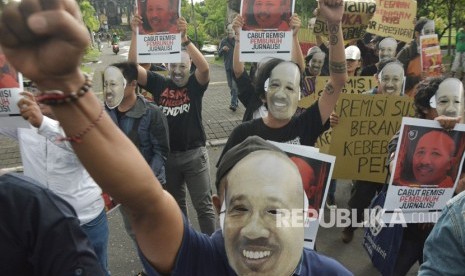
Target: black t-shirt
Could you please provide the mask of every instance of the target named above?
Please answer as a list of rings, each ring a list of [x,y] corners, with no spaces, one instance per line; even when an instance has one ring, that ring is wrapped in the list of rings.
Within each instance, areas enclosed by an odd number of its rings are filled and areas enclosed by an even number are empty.
[[[96,256],[85,234],[81,228],[75,212],[71,205],[48,190],[39,186],[40,184],[32,184],[34,180],[20,175],[12,174],[0,175],[0,275],[61,275],[65,276],[72,275],[91,276],[104,274]]]
[[[322,125],[320,113],[317,101],[306,110],[305,112],[298,116],[292,118],[288,124],[280,128],[271,128],[265,125],[262,118],[256,119],[243,123],[235,128],[230,135],[217,164],[218,165],[223,155],[231,148],[245,140],[247,137],[256,135],[264,139],[279,142],[312,146],[314,145],[320,135],[329,128],[329,120],[327,120],[325,124]]]
[[[259,107],[263,105],[263,103],[256,93],[255,89],[250,78],[245,70],[239,78],[234,77],[237,86],[238,92],[238,97],[241,102],[246,108],[243,118],[242,122],[248,121],[253,119],[253,114]]]
[[[361,75],[362,76],[374,76],[377,72],[378,69],[377,68],[376,64],[372,64],[362,68]]]
[[[147,83],[146,90],[152,93],[155,103],[159,105],[166,116],[168,121],[170,141],[170,147],[172,152],[180,151],[184,151],[198,147],[205,146],[206,141],[206,137],[202,121],[202,101],[204,93],[209,85],[203,85],[199,84],[194,73],[190,76],[187,84],[183,87],[179,87],[174,84],[171,79],[147,70]]]

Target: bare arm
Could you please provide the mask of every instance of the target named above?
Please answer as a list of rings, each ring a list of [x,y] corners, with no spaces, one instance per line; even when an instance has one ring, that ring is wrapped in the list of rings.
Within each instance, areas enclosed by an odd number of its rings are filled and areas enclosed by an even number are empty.
[[[147,163],[130,140],[119,130],[106,113],[95,95],[90,91],[76,101],[56,106],[52,109],[68,136],[79,134],[88,126],[95,125],[82,138],[82,143],[73,143],[74,150],[90,174],[103,189],[128,208],[133,216],[133,227],[142,252],[153,265],[162,273],[171,272],[183,235],[183,226],[182,215],[174,199],[164,191]],[[0,43],[5,54],[12,65],[37,84],[41,91],[60,90],[66,95],[73,91],[78,91],[85,81],[79,67],[82,56],[89,42],[87,31],[82,22],[78,6],[74,0],[31,0],[11,4],[4,9],[0,19]],[[27,18],[20,10],[35,10]]]
[[[329,39],[330,43],[329,48],[329,59],[330,79],[326,85],[323,93],[319,99],[318,103],[320,112],[321,119],[323,124],[327,121],[334,108],[344,85],[348,77],[347,73],[343,40],[341,22],[343,11],[343,4],[341,0],[325,0],[319,2],[318,12],[326,18],[329,32]]]
[[[293,31],[292,52],[292,61],[296,63],[299,67],[302,73],[305,69],[305,62],[298,38],[298,33],[301,26],[301,21],[298,15],[297,14],[293,14],[290,19],[290,26]]]
[[[204,85],[209,82],[209,65],[205,58],[202,54],[196,47],[193,43],[189,43],[186,47],[186,50],[190,57],[193,63],[196,67],[195,75],[197,80],[199,84]],[[181,41],[184,43],[188,41],[187,32],[187,24],[186,20],[181,16],[178,20],[178,27],[181,33]]]
[[[237,14],[232,23],[233,29],[235,33],[236,44],[234,48],[233,57],[233,70],[236,78],[239,78],[245,70],[244,63],[240,61],[240,44],[239,46],[240,41],[239,39],[240,31],[243,27],[244,21],[243,17],[239,14]]]
[[[128,56],[128,61],[137,63],[137,28],[142,21],[142,17],[139,15],[134,15],[131,21],[131,26],[132,30],[131,35],[131,41]],[[138,84],[143,85],[141,86],[146,86],[147,82],[147,72],[142,66],[138,65],[138,81],[137,79]]]

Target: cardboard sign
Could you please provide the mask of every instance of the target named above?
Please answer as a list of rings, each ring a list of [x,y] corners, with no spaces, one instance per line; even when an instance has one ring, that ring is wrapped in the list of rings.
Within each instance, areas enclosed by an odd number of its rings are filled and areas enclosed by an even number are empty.
[[[414,116],[413,98],[401,96],[371,95],[355,95],[341,94],[336,108],[336,112],[339,117],[339,123],[333,130],[332,136],[338,139],[332,139],[330,146],[329,153],[336,156],[337,160],[333,178],[373,181],[372,182],[384,183],[386,178],[387,170],[385,166],[387,158],[387,147],[388,143],[394,134],[400,129],[402,116]]]
[[[369,22],[371,18],[375,13],[376,8],[376,4],[374,0],[344,0],[344,12],[341,24],[342,24],[343,39],[346,41],[362,39],[366,32]],[[329,32],[326,24],[326,20],[318,16],[315,23],[314,30],[315,34],[324,36],[328,37]]]
[[[374,77],[349,77],[341,93],[350,94],[359,94],[369,90],[376,86],[376,82]],[[307,108],[313,104],[321,95],[327,82],[329,81],[329,77],[325,77],[317,76],[314,87],[315,92],[303,98],[299,102],[299,107],[303,108]],[[320,135],[315,146],[319,148],[321,152],[325,153],[329,153],[329,146],[331,142],[332,128]],[[305,85],[313,85],[312,81],[312,77],[306,77],[304,80]]]
[[[376,11],[367,28],[367,32],[385,37],[392,37],[397,40],[407,42],[412,42],[414,31],[414,20],[416,16],[417,8],[417,2],[413,0],[376,0]]]

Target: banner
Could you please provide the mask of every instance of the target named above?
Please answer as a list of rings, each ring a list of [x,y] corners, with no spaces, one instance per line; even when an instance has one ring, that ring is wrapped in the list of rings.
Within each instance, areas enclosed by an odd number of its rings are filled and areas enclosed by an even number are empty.
[[[342,24],[343,39],[346,41],[362,39],[365,34],[370,20],[374,14],[377,8],[374,0],[344,0],[344,12],[341,24]],[[317,36],[318,34],[323,36],[328,37],[328,29],[326,24],[326,20],[318,16],[314,28],[314,32]]]
[[[181,63],[181,35],[178,30],[177,24],[177,20],[180,16],[181,1],[177,0],[166,1],[146,0],[136,0],[138,13],[142,18],[142,22],[137,29],[137,63]],[[160,9],[164,12],[159,12]]]
[[[308,200],[307,213],[304,220],[304,247],[311,249],[314,249],[315,241],[319,226],[319,223],[323,216],[319,214],[323,212],[329,187],[335,160],[334,156],[319,153],[316,148],[313,147],[268,141],[275,145],[287,153],[290,158],[296,165],[301,175],[305,194]]]
[[[386,166],[388,143],[394,134],[400,129],[402,116],[414,116],[413,98],[402,96],[372,95],[351,95],[341,94],[336,108],[336,112],[339,117],[339,123],[333,130],[332,135],[338,138],[332,140],[330,146],[329,153],[336,156],[337,160],[333,177],[336,178],[371,181],[381,183],[385,182],[387,171]]]
[[[254,0],[241,0],[241,14],[245,19],[245,23],[240,33],[240,62],[257,62],[266,57],[271,57],[280,58],[286,60],[291,60],[292,38],[292,31],[288,23],[291,15],[294,11],[294,6],[295,2],[292,0],[280,0],[268,1],[266,6]]]
[[[408,43],[412,41],[414,32],[414,21],[416,17],[417,7],[417,2],[413,0],[376,0],[376,11],[367,28],[367,32],[384,37],[392,37],[397,40],[406,42]]]
[[[465,124],[459,124],[451,131],[446,131],[442,129],[437,121],[411,118],[403,118],[399,139],[396,150],[392,175],[387,193],[383,217],[383,221],[393,221],[393,217],[400,217],[408,223],[421,223],[436,222],[448,200],[452,197],[462,171],[465,143]]]
[[[420,36],[421,54],[421,64],[422,72],[426,73],[428,78],[429,77],[442,76],[442,56],[437,33],[430,35],[426,35]]]
[[[20,92],[24,91],[22,74],[16,71],[9,63],[6,59],[5,55],[0,51],[0,125],[3,127],[13,128],[22,127],[28,127],[28,123],[21,117],[19,109],[17,103],[21,98]]]

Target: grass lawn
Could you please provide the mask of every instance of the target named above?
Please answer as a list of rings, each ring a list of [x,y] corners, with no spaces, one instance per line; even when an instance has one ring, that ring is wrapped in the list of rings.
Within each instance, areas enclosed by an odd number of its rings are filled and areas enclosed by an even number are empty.
[[[91,73],[92,71],[89,67],[84,64],[91,62],[96,62],[100,60],[101,52],[94,48],[89,48],[89,49],[85,55],[84,56],[81,65],[81,70],[85,72],[86,73]]]

